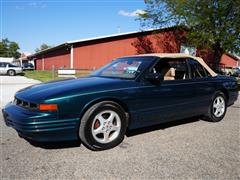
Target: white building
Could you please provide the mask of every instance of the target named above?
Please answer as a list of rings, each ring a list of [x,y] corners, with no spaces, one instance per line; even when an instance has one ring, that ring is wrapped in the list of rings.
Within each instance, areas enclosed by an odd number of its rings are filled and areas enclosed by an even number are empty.
[[[0,57],[0,62],[6,62],[11,63],[16,59],[12,57],[13,58],[5,57]]]

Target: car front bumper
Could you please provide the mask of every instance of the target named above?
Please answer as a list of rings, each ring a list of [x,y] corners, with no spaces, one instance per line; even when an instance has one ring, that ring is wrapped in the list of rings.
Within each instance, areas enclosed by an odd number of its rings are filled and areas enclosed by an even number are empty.
[[[78,140],[78,134],[79,118],[63,119],[58,119],[56,115],[49,112],[32,111],[18,106],[12,103],[8,103],[2,111],[4,119],[6,125],[13,128],[18,132],[20,136],[30,140],[42,142],[62,141],[73,140]]]

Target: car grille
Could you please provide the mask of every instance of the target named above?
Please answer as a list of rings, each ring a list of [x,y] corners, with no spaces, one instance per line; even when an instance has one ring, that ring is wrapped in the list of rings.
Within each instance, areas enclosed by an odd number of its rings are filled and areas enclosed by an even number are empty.
[[[15,98],[14,103],[15,104],[18,106],[29,109],[37,109],[38,107],[38,105],[34,103],[32,103],[18,99],[19,98]]]

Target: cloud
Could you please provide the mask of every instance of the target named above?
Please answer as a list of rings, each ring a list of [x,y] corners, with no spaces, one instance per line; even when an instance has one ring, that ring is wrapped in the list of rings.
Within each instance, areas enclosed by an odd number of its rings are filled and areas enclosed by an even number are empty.
[[[27,4],[29,7],[38,8],[46,8],[46,4],[44,4],[41,2],[31,2]]]
[[[24,10],[27,9],[25,10],[33,8],[39,9],[43,9],[47,7],[47,5],[41,2],[37,2],[33,1],[34,2],[25,3],[25,5],[19,5],[15,6],[15,9],[18,10]]]
[[[142,14],[145,14],[146,12],[144,10],[138,9],[137,10],[130,12],[123,10],[121,10],[117,13],[122,16],[132,17],[136,17]]]
[[[15,9],[18,10],[24,10],[26,8],[23,6],[15,6]]]
[[[32,2],[28,3],[29,6],[33,6],[33,7],[37,6],[37,2]]]

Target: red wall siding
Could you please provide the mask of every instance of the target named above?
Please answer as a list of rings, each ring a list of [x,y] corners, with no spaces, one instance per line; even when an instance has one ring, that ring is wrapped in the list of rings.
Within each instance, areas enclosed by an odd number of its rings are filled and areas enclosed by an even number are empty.
[[[42,59],[36,59],[35,63],[36,69],[37,70],[42,70],[43,69],[42,66]]]
[[[237,60],[226,54],[224,54],[221,58],[220,64],[221,63],[223,64],[227,67],[236,67],[237,65]]]
[[[113,59],[118,57],[130,55],[135,54],[135,50],[133,46],[131,44],[132,40],[126,39],[125,40],[121,40],[108,42],[95,44],[79,47],[74,48],[74,58],[73,56],[74,62],[74,68],[97,68],[109,62]]]
[[[172,32],[165,32],[158,34],[154,35],[150,35],[139,37],[126,38],[119,40],[114,40],[106,42],[100,42],[92,44],[82,46],[78,46],[74,48],[74,68],[98,68],[116,58],[124,56],[139,54],[157,52],[179,52],[179,47]]]
[[[45,54],[43,57],[44,57],[44,70],[52,70],[52,66],[54,66],[56,70],[62,67],[66,68],[70,68],[70,49],[64,48],[61,49],[57,50],[53,52]],[[43,70],[42,63],[42,57],[38,57],[36,61],[37,66],[36,69],[39,70]]]

